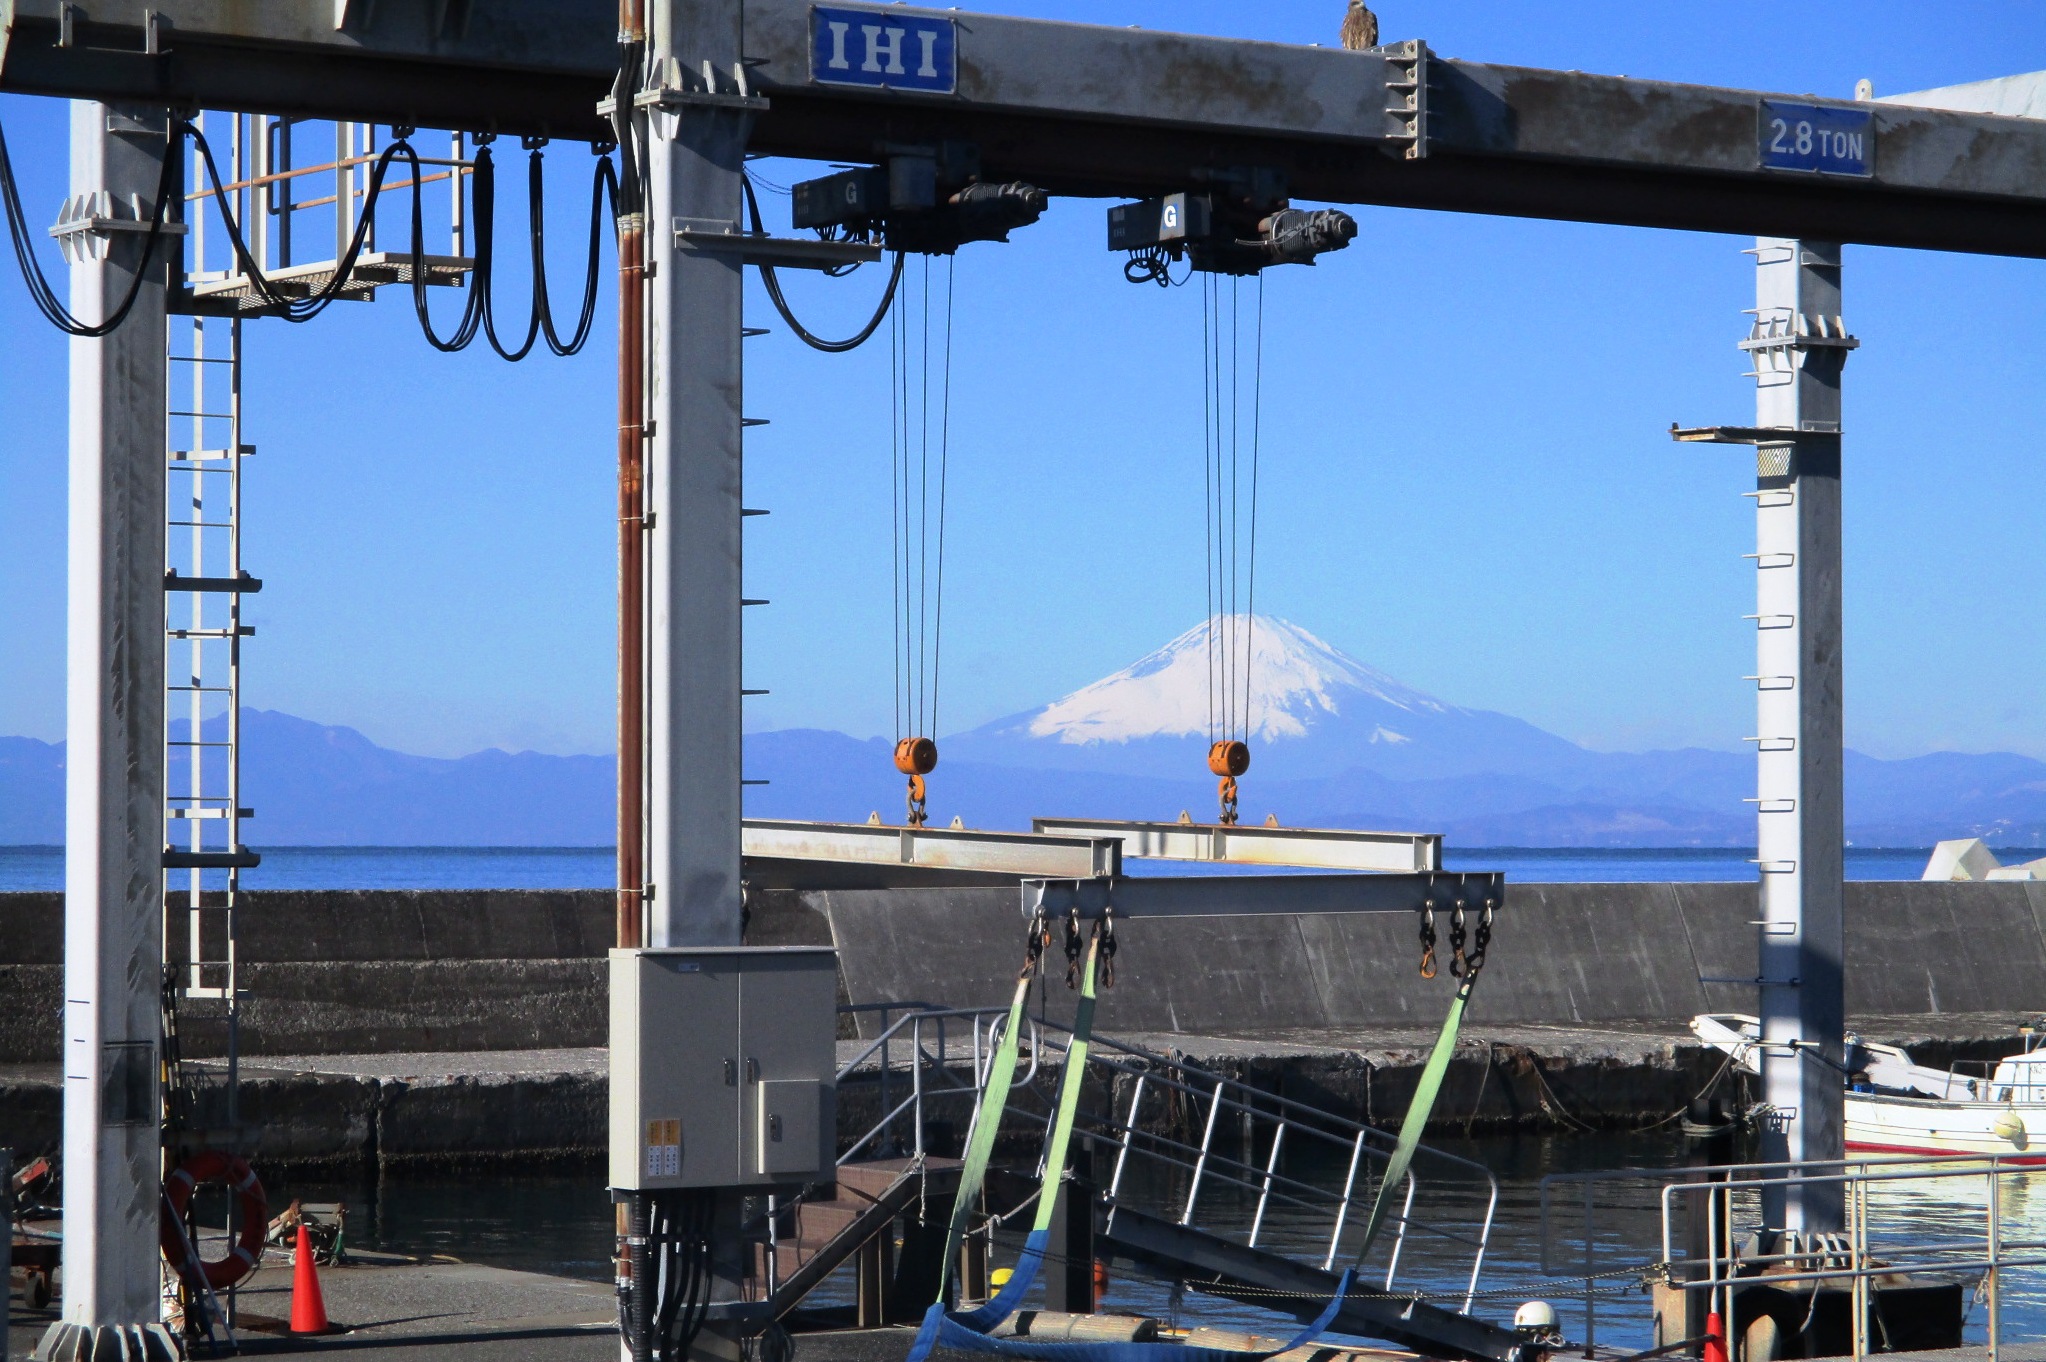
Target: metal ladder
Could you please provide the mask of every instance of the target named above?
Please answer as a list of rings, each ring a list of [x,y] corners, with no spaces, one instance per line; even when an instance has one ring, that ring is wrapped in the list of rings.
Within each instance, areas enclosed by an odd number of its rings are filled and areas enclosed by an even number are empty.
[[[165,884],[166,940],[182,926],[187,957],[174,988],[177,1006],[200,1001],[225,1026],[226,1094],[217,1118],[230,1130],[237,1124],[239,1014],[244,992],[238,977],[236,924],[241,873],[261,860],[242,841],[242,820],[254,812],[243,804],[240,777],[241,641],[254,631],[243,622],[243,597],[261,586],[241,565],[242,462],[253,450],[242,438],[241,321],[226,317],[174,316],[169,321],[169,431],[165,570],[166,692]]]

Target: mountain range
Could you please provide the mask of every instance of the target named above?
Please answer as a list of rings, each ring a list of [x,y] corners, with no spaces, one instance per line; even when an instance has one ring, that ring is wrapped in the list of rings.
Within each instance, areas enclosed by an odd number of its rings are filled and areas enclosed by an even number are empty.
[[[1211,693],[1226,679],[1249,700],[1228,704],[1253,751],[1252,769],[1241,779],[1244,817],[1302,826],[1378,827],[1442,833],[1463,846],[1739,846],[1753,844],[1753,755],[1696,748],[1626,754],[1593,752],[1506,714],[1458,707],[1422,693],[1335,649],[1297,625],[1262,616],[1197,627],[1118,672],[1039,708],[943,738],[941,764],[929,778],[932,815],[976,827],[1027,827],[1032,816],[1210,819],[1215,780],[1205,769]],[[255,709],[243,714],[243,800],[258,810],[244,834],[252,845],[608,845],[612,839],[612,758],[486,751],[450,760],[382,749],[355,730]],[[2046,764],[2020,755],[1941,753],[1892,762],[1849,752],[1846,767],[1848,840],[1863,846],[1923,846],[1945,837],[1981,836],[2003,847],[2046,844]],[[749,816],[900,821],[904,793],[885,739],[801,728],[746,735],[746,776],[769,782],[746,790]],[[0,845],[62,841],[63,746],[25,738],[0,738]]]

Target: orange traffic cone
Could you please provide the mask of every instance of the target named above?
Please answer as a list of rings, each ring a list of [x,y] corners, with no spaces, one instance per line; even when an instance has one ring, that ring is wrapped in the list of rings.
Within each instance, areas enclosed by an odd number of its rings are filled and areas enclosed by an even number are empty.
[[[331,1331],[314,1262],[314,1253],[306,1226],[300,1223],[294,1253],[294,1273],[291,1314],[289,1330],[292,1334],[324,1334]]]
[[[1716,1311],[1708,1314],[1706,1325],[1706,1339],[1702,1351],[1702,1362],[1729,1362],[1722,1316]],[[294,1329],[296,1329],[296,1311],[294,1317]]]

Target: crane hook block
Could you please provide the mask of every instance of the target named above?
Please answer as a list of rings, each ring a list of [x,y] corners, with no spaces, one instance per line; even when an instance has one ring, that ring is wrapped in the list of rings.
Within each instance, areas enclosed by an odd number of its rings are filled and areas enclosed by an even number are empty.
[[[1232,741],[1216,741],[1211,747],[1208,757],[1208,766],[1212,774],[1225,778],[1233,778],[1244,774],[1250,766],[1250,752],[1246,742]],[[901,759],[898,748],[898,765]]]
[[[906,775],[917,776],[928,774],[938,763],[938,750],[934,741],[925,737],[911,737],[901,739],[896,746],[894,753],[894,763],[898,771]]]

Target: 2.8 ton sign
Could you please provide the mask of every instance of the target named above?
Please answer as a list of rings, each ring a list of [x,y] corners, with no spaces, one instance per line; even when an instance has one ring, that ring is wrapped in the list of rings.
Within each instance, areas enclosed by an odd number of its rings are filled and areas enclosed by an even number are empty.
[[[1868,110],[1763,100],[1760,107],[1759,138],[1760,163],[1763,168],[1860,177],[1872,176],[1875,145],[1873,118]]]

